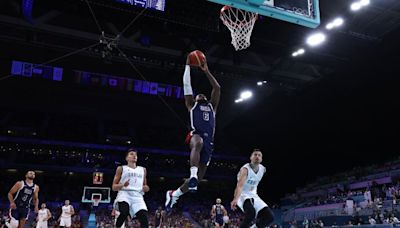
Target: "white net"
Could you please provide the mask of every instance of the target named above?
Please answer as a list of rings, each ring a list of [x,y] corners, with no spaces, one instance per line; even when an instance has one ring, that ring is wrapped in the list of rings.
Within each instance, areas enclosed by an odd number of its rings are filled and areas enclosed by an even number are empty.
[[[236,51],[245,49],[250,46],[250,39],[255,22],[257,20],[258,14],[234,8],[228,6],[224,6],[221,10],[220,18],[223,22],[225,26],[227,26],[231,33],[232,40],[231,42],[234,47]]]
[[[98,205],[99,207],[100,200],[101,199],[93,199],[93,206],[97,207]]]

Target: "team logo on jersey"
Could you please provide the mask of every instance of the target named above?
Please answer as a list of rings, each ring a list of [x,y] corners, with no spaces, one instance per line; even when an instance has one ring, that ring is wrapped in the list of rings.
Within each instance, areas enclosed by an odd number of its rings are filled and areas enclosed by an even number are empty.
[[[144,176],[142,174],[134,173],[128,173],[127,176],[130,177],[142,178]]]
[[[32,195],[30,194],[32,194],[32,190],[30,189],[25,188],[24,190],[24,194]]]
[[[259,182],[254,180],[253,180],[249,180],[246,182],[250,185],[255,185]]]
[[[210,112],[211,110],[212,109],[208,106],[200,106],[200,110],[203,111]]]

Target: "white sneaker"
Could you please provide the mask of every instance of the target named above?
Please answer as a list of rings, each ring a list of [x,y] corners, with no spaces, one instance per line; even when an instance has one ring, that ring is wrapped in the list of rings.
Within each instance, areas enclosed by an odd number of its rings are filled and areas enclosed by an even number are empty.
[[[174,190],[170,190],[166,192],[166,197],[165,208],[167,211],[168,212],[172,209],[174,204],[176,204],[178,199],[180,198],[176,196],[173,196],[173,194]]]

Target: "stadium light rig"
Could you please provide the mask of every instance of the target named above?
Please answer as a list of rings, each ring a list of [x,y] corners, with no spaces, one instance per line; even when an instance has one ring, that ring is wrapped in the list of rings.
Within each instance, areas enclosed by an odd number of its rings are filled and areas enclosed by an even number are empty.
[[[306,41],[308,45],[313,47],[316,46],[317,46],[323,43],[326,39],[326,35],[320,32],[313,34],[308,37]]]

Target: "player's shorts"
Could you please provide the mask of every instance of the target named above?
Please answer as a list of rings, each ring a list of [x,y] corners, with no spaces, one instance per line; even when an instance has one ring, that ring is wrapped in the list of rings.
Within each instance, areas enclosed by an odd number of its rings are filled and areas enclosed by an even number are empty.
[[[22,207],[18,207],[15,209],[10,209],[10,218],[18,221],[22,219],[26,219],[27,220],[29,216],[30,210],[29,208]]]
[[[191,137],[196,134],[200,136],[203,140],[203,146],[202,150],[200,154],[200,163],[204,164],[207,166],[208,166],[211,160],[213,151],[214,149],[214,142],[213,144],[214,139],[213,136],[207,133],[198,132],[196,131],[191,131],[193,132],[189,132],[186,138],[185,142],[189,145],[190,143]]]
[[[219,225],[219,226],[223,226],[224,224],[223,217],[221,216],[222,217],[217,216],[216,220],[215,218],[215,223]]]
[[[147,211],[148,210],[144,200],[142,196],[130,197],[128,197],[124,195],[120,196],[117,196],[115,202],[125,202],[129,204],[131,218],[134,218],[137,212],[141,211],[139,210],[143,210]]]
[[[245,201],[245,200],[250,199],[250,201],[252,204],[256,212],[256,216],[258,213],[258,212],[262,210],[264,208],[269,206],[257,195],[251,195],[253,196],[246,195],[242,195],[239,199],[237,205],[244,213],[243,205]]]
[[[37,228],[48,228],[48,222],[46,221],[38,221],[36,227]]]
[[[72,223],[72,221],[71,217],[61,217],[60,220],[60,226],[67,227],[71,227]]]

